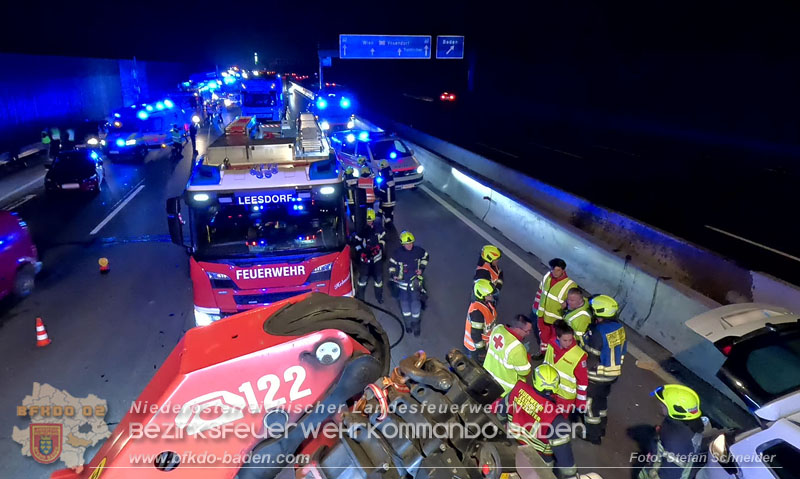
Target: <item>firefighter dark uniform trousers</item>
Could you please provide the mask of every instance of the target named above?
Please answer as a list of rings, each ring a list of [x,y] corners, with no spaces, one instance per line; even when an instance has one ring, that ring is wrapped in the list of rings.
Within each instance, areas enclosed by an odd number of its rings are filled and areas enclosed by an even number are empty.
[[[587,405],[584,421],[586,429],[586,439],[595,442],[599,441],[605,434],[607,421],[608,398],[612,385],[621,374],[621,369],[626,351],[626,337],[624,328],[617,320],[607,319],[591,325],[585,336],[585,345],[584,349],[587,353],[587,363],[589,380]]]
[[[397,249],[390,260],[389,273],[396,283],[399,290],[399,300],[400,306],[407,331],[411,330],[418,331],[420,326],[421,304],[421,293],[420,289],[421,283],[417,277],[415,281],[416,269],[424,271],[428,263],[429,255],[423,248],[415,245],[410,251],[401,246]]]
[[[359,272],[357,298],[363,301],[370,276],[373,279],[375,296],[379,302],[383,302],[383,253],[385,246],[385,232],[382,225],[377,222],[373,222],[372,226],[367,225],[361,232],[354,237],[354,247],[358,261],[358,268]]]
[[[390,167],[381,169],[375,179],[376,190],[376,194],[380,202],[379,211],[384,219],[384,226],[388,227],[393,221],[393,215],[396,202],[395,196],[396,190],[394,175]]]

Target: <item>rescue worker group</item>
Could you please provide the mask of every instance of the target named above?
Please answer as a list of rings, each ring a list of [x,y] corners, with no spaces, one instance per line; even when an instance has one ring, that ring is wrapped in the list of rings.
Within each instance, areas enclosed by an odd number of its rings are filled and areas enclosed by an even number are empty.
[[[530,314],[519,314],[504,322],[498,320],[497,305],[503,285],[503,273],[499,265],[503,252],[496,246],[487,245],[482,248],[473,279],[472,298],[467,311],[463,344],[468,357],[481,364],[504,390],[503,396],[492,408],[506,425],[507,433],[523,446],[534,448],[562,479],[577,477],[577,467],[570,443],[574,436],[600,446],[608,421],[608,398],[613,385],[620,379],[627,343],[625,328],[618,320],[619,304],[611,297],[603,294],[590,296],[567,275],[567,263],[559,257],[549,260],[549,269],[540,282]],[[376,301],[383,304],[383,265],[387,229],[394,227],[395,185],[389,162],[382,161],[377,175],[373,174],[362,158],[358,167],[345,169],[348,204],[355,227],[351,243],[358,269],[357,298],[364,301],[368,282],[372,279]],[[645,454],[646,460],[638,479],[685,478],[696,464],[682,459],[698,450],[697,443],[704,427],[699,396],[691,389],[683,385],[667,384],[650,393],[661,402],[666,418]],[[406,333],[420,336],[420,318],[426,297],[424,273],[429,261],[429,254],[415,243],[415,236],[407,230],[399,233],[400,247],[388,258],[391,295],[398,299]],[[382,220],[377,222],[376,203]]]

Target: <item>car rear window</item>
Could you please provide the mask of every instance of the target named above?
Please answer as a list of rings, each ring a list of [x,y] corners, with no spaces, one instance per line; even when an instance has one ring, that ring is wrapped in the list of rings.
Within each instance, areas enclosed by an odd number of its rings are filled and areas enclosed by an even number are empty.
[[[800,336],[796,336],[779,343],[765,345],[752,350],[746,358],[745,365],[747,372],[762,390],[772,396],[778,397],[800,388]]]
[[[756,450],[766,457],[765,464],[779,479],[795,479],[800,477],[800,450],[783,440],[774,443],[770,443],[763,445]]]

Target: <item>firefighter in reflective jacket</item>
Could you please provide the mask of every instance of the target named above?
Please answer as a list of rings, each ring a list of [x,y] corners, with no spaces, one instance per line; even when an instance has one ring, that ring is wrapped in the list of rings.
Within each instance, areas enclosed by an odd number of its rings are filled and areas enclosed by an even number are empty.
[[[547,463],[553,466],[561,479],[571,479],[576,477],[577,471],[570,441],[571,427],[556,401],[555,394],[559,387],[560,380],[558,372],[550,365],[542,364],[533,371],[533,387],[525,382],[519,381],[505,399],[505,406],[508,416],[507,431],[509,436],[518,440],[521,444],[534,448]],[[501,417],[505,411],[500,410]]]
[[[569,290],[566,301],[567,307],[564,316],[565,322],[572,328],[575,333],[576,339],[582,348],[584,345],[584,336],[590,325],[592,320],[589,301],[584,297],[580,288],[574,287]]]
[[[549,261],[550,270],[542,279],[532,307],[533,313],[538,319],[538,325],[541,352],[543,353],[553,337],[553,323],[559,319],[563,319],[564,306],[568,290],[577,285],[567,276],[565,260],[559,258],[555,258]]]
[[[399,290],[399,298],[400,307],[407,332],[419,337],[421,330],[421,318],[422,296],[425,292],[423,285],[423,273],[428,264],[429,256],[424,249],[414,244],[415,239],[412,233],[404,230],[400,235],[401,247],[395,251],[389,261],[389,275]]]
[[[383,304],[383,254],[385,247],[385,232],[381,224],[376,222],[376,212],[369,208],[366,213],[366,227],[360,232],[354,236],[354,247],[359,263],[359,273],[357,298],[364,301],[367,285],[370,277],[373,277],[375,297],[379,304]]]
[[[576,342],[573,330],[562,320],[557,320],[554,324],[555,336],[547,346],[544,358],[544,362],[551,365],[558,371],[560,378],[559,387],[556,393],[563,401],[570,413],[574,411],[583,412],[586,406],[588,385],[587,356],[585,352]]]
[[[394,176],[391,168],[387,160],[381,160],[379,166],[380,168],[378,174],[375,178],[375,191],[380,202],[379,211],[383,218],[384,227],[389,228],[392,224],[393,220],[394,208],[396,204],[396,188]]]
[[[612,385],[621,374],[622,365],[627,347],[625,329],[616,319],[619,308],[617,302],[609,296],[603,295],[594,296],[589,302],[596,322],[590,326],[585,336],[585,349],[588,354],[588,369],[589,383],[587,407],[584,417],[585,429],[585,439],[595,444],[600,444],[605,432],[607,421],[608,398]]]
[[[529,318],[524,315],[517,315],[507,326],[500,324],[492,328],[487,346],[487,353],[483,365],[484,369],[491,374],[495,381],[503,387],[504,391],[503,395],[507,395],[519,380],[525,382],[531,372],[531,366],[528,354],[523,342],[527,336],[533,332],[533,327]]]
[[[489,280],[479,279],[473,283],[473,294],[475,298],[469,306],[465,323],[464,346],[469,357],[483,364],[486,356],[486,346],[489,339],[489,334],[493,324],[497,317],[497,313],[494,304],[493,295],[495,291]]]
[[[495,290],[493,295],[496,305],[499,299],[499,295],[503,285],[503,273],[498,264],[499,260],[502,256],[501,250],[495,246],[491,245],[487,245],[482,248],[480,257],[478,261],[473,281],[480,279],[485,279],[490,281]]]
[[[352,166],[348,166],[345,171],[345,177],[344,181],[347,195],[347,203],[351,219],[355,226],[356,200],[356,191],[359,174],[356,174],[355,170]]]
[[[355,224],[356,228],[355,231],[361,231],[366,225],[366,211],[373,208],[375,199],[372,173],[368,167],[365,166],[359,169],[359,176],[357,179],[355,205],[356,203]]]
[[[658,433],[647,449],[648,463],[641,469],[638,479],[689,479],[696,459],[701,459],[700,452],[704,428],[704,423],[700,409],[700,399],[696,392],[686,386],[675,384],[667,384],[650,393],[663,403],[662,409],[667,417],[658,429]]]

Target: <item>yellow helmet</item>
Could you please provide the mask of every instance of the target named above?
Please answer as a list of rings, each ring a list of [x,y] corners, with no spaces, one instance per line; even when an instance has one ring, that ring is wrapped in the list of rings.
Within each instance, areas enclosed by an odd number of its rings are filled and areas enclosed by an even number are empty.
[[[367,221],[373,221],[376,219],[376,215],[375,210],[371,209],[367,209],[366,216]]]
[[[360,166],[365,166],[367,162],[367,161],[366,157],[362,156],[359,156],[357,159],[357,164]]]
[[[492,294],[495,292],[494,288],[489,280],[483,279],[479,279],[474,282],[473,290],[474,294],[478,299],[483,300],[487,296]]]
[[[502,254],[501,250],[495,246],[491,245],[485,245],[482,249],[481,253],[481,257],[484,261],[491,262],[496,260],[500,258]]]
[[[380,169],[384,169],[389,167],[389,164],[387,160],[381,160],[379,164]]]
[[[413,234],[408,231],[404,231],[400,233],[400,238],[401,244],[405,244],[414,243],[415,242],[415,238]]]
[[[560,381],[558,371],[552,366],[548,364],[542,364],[534,370],[534,387],[536,390],[541,392],[546,391],[556,392],[558,389]]]
[[[345,170],[345,174],[348,175],[348,176],[353,174],[354,173],[354,169],[352,166],[348,166]]]
[[[619,309],[618,303],[611,297],[606,295],[599,295],[590,299],[590,304],[595,316],[602,318],[611,318],[615,316]]]
[[[371,170],[367,167],[365,166],[360,169],[360,172],[362,176],[366,176],[371,175]]]
[[[700,399],[697,393],[689,387],[677,384],[668,384],[658,388],[651,393],[667,407],[668,413],[671,418],[679,420],[690,420],[695,419],[701,416],[700,405]]]

